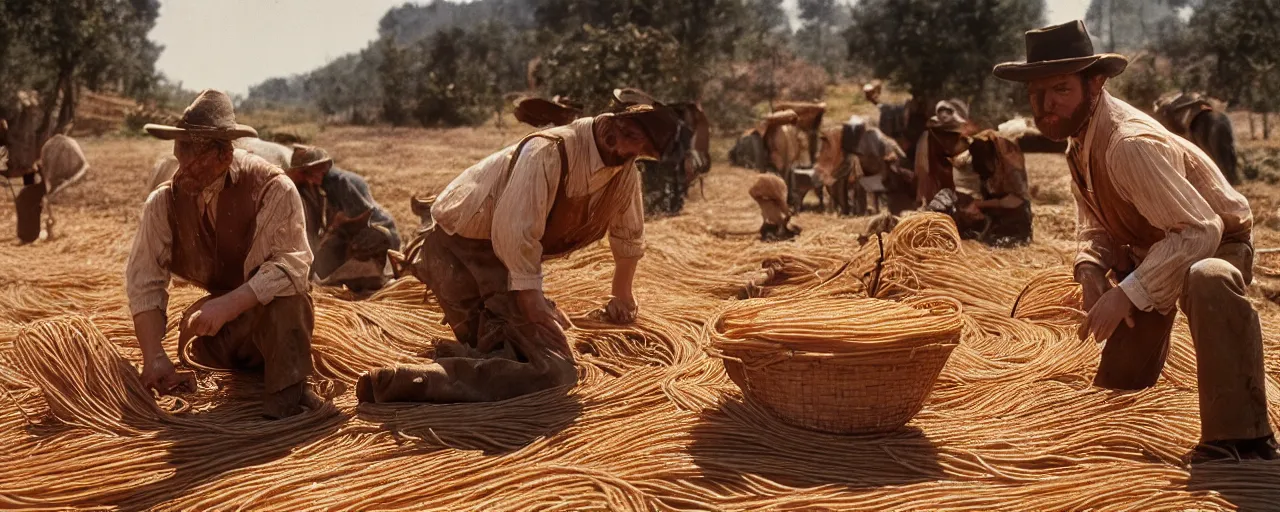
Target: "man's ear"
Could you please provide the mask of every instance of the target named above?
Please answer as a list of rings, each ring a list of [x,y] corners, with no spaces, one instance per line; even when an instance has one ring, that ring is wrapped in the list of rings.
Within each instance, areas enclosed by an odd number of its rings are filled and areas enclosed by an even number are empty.
[[[1104,75],[1099,74],[1092,77],[1089,81],[1089,87],[1093,96],[1096,96],[1100,94],[1108,78]]]

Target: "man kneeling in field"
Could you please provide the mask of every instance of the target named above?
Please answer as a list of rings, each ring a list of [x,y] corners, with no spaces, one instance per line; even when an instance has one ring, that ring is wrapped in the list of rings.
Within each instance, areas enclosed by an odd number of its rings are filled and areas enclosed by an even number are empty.
[[[631,323],[639,311],[631,289],[638,262],[643,253],[644,215],[637,159],[657,159],[677,145],[678,117],[668,107],[639,106],[620,113],[579,119],[569,124],[530,135],[516,145],[497,152],[463,172],[440,195],[432,207],[433,226],[421,232],[408,248],[408,270],[432,290],[458,343],[439,345],[434,363],[373,369],[357,381],[357,396],[361,402],[419,401],[440,403],[497,401],[575,383],[578,375],[564,329],[570,326],[567,318],[543,293],[542,261],[571,253],[608,236],[615,263],[612,296],[605,309],[612,322]]]

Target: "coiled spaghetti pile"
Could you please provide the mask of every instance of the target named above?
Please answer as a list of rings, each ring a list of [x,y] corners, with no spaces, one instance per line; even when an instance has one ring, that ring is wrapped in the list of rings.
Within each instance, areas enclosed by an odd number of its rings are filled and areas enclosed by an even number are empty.
[[[721,510],[816,509],[870,510],[1267,509],[1280,502],[1280,466],[1274,463],[1213,464],[1187,468],[1179,460],[1198,440],[1194,354],[1184,325],[1177,327],[1167,367],[1157,387],[1138,392],[1111,392],[1090,387],[1100,350],[1075,338],[1080,296],[1061,257],[1074,244],[1048,241],[1026,249],[992,252],[959,239],[950,223],[931,215],[910,216],[880,243],[857,244],[859,221],[804,214],[797,219],[807,229],[793,242],[770,244],[717,237],[711,223],[737,223],[736,232],[759,225],[758,210],[745,193],[754,174],[719,167],[707,177],[707,200],[692,200],[685,215],[647,224],[648,251],[637,278],[640,320],[629,327],[603,323],[593,312],[607,301],[612,266],[604,243],[548,265],[546,288],[577,324],[570,334],[582,378],[571,392],[537,394],[495,404],[357,406],[350,390],[327,408],[275,423],[259,417],[260,381],[249,375],[201,374],[197,393],[158,403],[137,384],[138,353],[120,279],[149,165],[163,144],[132,139],[83,140],[97,171],[61,201],[58,240],[0,252],[0,509],[274,509],[484,510],[681,509]],[[794,300],[760,313],[785,332],[787,318],[818,314],[804,297],[866,296],[879,261],[881,270],[875,298],[902,301],[939,296],[962,304],[957,321],[965,342],[955,348],[920,412],[904,428],[874,436],[835,436],[789,426],[741,395],[719,359],[707,356],[698,341],[708,318],[755,283],[767,300]],[[349,384],[368,367],[418,359],[449,333],[419,283],[402,281],[362,302],[329,290],[314,290],[317,317],[314,348],[317,376]],[[449,137],[485,136],[457,130],[444,138],[333,127],[318,142],[366,167],[376,196],[401,220],[409,219],[407,182],[440,186],[486,150],[459,150]],[[1280,338],[1266,336],[1271,413],[1280,415]],[[176,285],[169,306],[168,352],[175,353],[177,316],[203,292]],[[388,158],[451,164],[447,170],[377,165]],[[1262,311],[1266,333],[1277,333],[1275,309]],[[762,262],[779,261],[784,279],[771,279]],[[0,226],[13,226],[12,209],[0,208]],[[379,136],[388,143],[362,146],[353,142]]]
[[[765,352],[796,351],[832,354],[911,348],[938,343],[954,343],[960,333],[962,326],[959,304],[947,299],[920,299],[901,304],[892,301],[833,296],[809,298],[802,295],[776,299],[754,299],[731,304],[707,321],[711,349],[737,353],[755,351]]]
[[[831,296],[809,298],[799,294],[782,299],[756,299],[725,306],[706,323],[704,334],[707,353],[725,360],[725,369],[746,395],[762,404],[782,420],[798,426],[836,433],[873,433],[897,430],[918,412],[959,339],[963,327],[960,305],[951,299],[919,298],[900,303],[878,299]]]

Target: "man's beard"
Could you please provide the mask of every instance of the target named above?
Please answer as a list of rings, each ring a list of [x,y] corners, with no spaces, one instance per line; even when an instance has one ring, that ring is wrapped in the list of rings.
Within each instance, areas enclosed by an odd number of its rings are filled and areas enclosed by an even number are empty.
[[[1036,116],[1035,121],[1036,126],[1045,137],[1055,141],[1062,141],[1081,131],[1090,120],[1096,98],[1086,89],[1084,100],[1067,119],[1060,119],[1055,122],[1048,122],[1044,120],[1044,116]]]
[[[188,195],[194,196],[200,193],[220,177],[222,173],[216,172],[192,172],[186,169],[181,169],[173,176],[173,182],[178,192]]]
[[[215,155],[207,155],[198,158],[189,165],[181,166],[173,177],[173,183],[177,191],[186,195],[195,196],[202,192],[217,180],[223,177],[228,167]]]

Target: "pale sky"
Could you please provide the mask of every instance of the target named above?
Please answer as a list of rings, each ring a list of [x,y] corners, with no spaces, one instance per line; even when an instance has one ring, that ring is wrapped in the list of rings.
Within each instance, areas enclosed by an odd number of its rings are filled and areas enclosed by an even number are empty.
[[[311,70],[347,53],[360,50],[377,37],[377,23],[390,7],[404,4],[406,0],[163,0],[156,26],[149,36],[166,47],[156,64],[159,70],[188,89],[216,88],[235,94],[246,94],[249,87],[269,78],[286,76]],[[1049,22],[1054,24],[1083,17],[1090,0],[1047,0]],[[796,0],[785,0],[785,4],[794,11]]]

